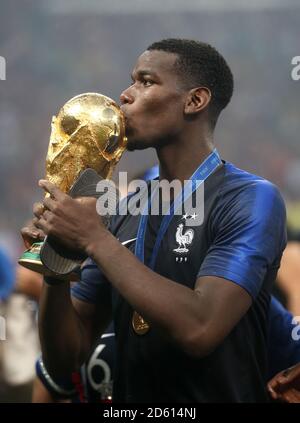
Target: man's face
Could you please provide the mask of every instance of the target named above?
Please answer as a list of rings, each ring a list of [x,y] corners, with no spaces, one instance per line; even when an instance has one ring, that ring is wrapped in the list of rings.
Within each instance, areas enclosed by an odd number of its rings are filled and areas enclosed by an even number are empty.
[[[184,122],[184,105],[187,92],[182,87],[182,83],[175,69],[176,54],[153,50],[151,51],[145,51],[138,59],[132,73],[132,85],[127,88],[120,96],[121,108],[125,115],[126,121],[126,133],[128,140],[128,150],[141,149],[149,147],[158,147],[170,142],[182,131]]]

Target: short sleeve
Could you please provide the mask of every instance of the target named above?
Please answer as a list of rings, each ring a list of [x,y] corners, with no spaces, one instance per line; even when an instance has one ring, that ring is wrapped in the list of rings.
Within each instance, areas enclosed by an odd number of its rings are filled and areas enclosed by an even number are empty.
[[[72,296],[82,301],[95,304],[97,303],[99,296],[103,296],[104,292],[108,293],[111,289],[111,286],[98,267],[94,261],[90,258],[88,258],[83,265],[81,271],[81,279],[72,286],[71,291]]]
[[[212,223],[213,231],[213,241],[202,264],[198,273],[198,277],[205,276],[217,276],[231,281],[243,287],[253,298],[257,296],[268,271],[272,269],[276,273],[279,266],[281,256],[286,244],[286,216],[284,202],[277,188],[269,182],[264,180],[257,180],[235,193],[228,189],[227,198],[223,199],[216,207]]]

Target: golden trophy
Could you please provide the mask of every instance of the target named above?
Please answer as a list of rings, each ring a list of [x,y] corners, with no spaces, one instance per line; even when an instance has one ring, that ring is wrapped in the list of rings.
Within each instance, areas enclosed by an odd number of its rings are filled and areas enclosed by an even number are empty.
[[[96,186],[99,179],[110,179],[114,169],[126,147],[125,126],[124,117],[118,105],[111,99],[99,93],[83,93],[69,100],[60,110],[57,116],[52,118],[51,133],[46,162],[46,178],[66,193],[73,193],[72,197],[79,196],[96,196]],[[44,242],[34,243],[29,250],[25,251],[19,260],[21,265],[39,273],[49,276],[60,274],[70,274],[78,264],[82,263],[83,257],[76,257],[74,262],[74,254],[64,248],[60,248],[58,244],[54,246],[47,237]],[[48,261],[52,266],[44,264]],[[62,270],[57,273],[55,268]],[[88,188],[84,189],[86,181]]]

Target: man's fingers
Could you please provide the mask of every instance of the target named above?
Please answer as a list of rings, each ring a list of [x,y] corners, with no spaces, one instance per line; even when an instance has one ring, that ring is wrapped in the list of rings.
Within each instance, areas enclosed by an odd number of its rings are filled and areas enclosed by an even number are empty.
[[[287,390],[288,391],[282,393],[282,398],[285,402],[292,403],[300,403],[300,395],[299,391],[296,390],[292,388],[291,388]]]
[[[272,385],[270,384],[272,383],[268,383],[268,386],[267,384],[268,391],[270,395],[272,398],[272,399],[276,400],[278,399],[278,395],[276,391],[274,390]]]
[[[277,379],[278,384],[281,385],[286,385],[294,381],[295,378],[300,378],[300,369],[298,366],[294,366],[287,369],[280,373]]]
[[[42,241],[44,239],[45,235],[41,230],[34,226],[29,226],[31,227],[25,227],[21,229],[21,234],[26,249],[29,249],[34,242]]]
[[[33,208],[33,213],[38,219],[42,215],[44,211],[44,207],[42,203],[38,202],[39,203],[34,203]]]
[[[283,387],[289,384],[294,381],[295,378],[299,377],[300,367],[295,366],[280,372],[269,381],[268,386],[270,388],[277,392]]]
[[[47,192],[54,198],[59,200],[63,198],[64,198],[65,195],[60,189],[50,182],[46,180],[39,180],[39,186],[45,190]]]
[[[48,225],[48,223],[42,216],[36,224],[36,226],[42,230],[45,234],[48,234],[49,230]]]
[[[32,229],[30,232],[29,228],[26,227],[21,229],[21,235],[23,239],[24,244],[26,249],[28,249],[31,247],[32,243],[34,243],[38,236],[38,232],[36,231],[33,232]]]
[[[44,211],[45,209],[45,208],[51,211],[53,211],[57,204],[57,201],[54,200],[50,197],[46,197],[43,201]]]

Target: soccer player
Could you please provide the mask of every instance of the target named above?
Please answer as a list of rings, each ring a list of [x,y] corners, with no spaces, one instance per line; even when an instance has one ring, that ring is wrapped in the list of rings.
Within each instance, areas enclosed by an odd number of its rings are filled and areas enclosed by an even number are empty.
[[[81,281],[73,287],[71,297],[68,283],[46,277],[40,307],[40,331],[44,362],[50,373],[55,376],[79,367],[86,357],[96,336],[114,318],[116,338],[116,364],[113,395],[114,401],[132,402],[136,401],[257,402],[267,401],[268,395],[265,385],[267,366],[267,335],[270,292],[286,242],[285,207],[277,188],[268,181],[239,169],[232,164],[222,160],[214,146],[213,134],[219,115],[229,102],[233,91],[233,75],[224,58],[211,45],[191,40],[169,39],[152,44],[138,59],[132,73],[132,83],[121,95],[122,109],[125,115],[129,150],[155,147],[160,165],[160,178],[170,182],[190,180],[181,198],[184,205],[182,214],[176,214],[181,196],[175,198],[168,213],[151,214],[152,206],[144,214],[120,213],[114,218],[108,231],[101,222],[92,199],[82,204],[63,193],[48,181],[41,181],[40,186],[52,196],[42,201],[46,210],[43,214],[40,206],[35,207],[35,226],[63,242],[68,247],[84,250],[91,259],[98,276],[90,279],[83,268]],[[204,188],[204,201],[191,211],[190,198],[195,199]],[[134,194],[124,201],[132,204],[140,194]],[[22,232],[29,237],[38,235],[28,228]],[[203,211],[204,215],[197,225],[191,225]]]

